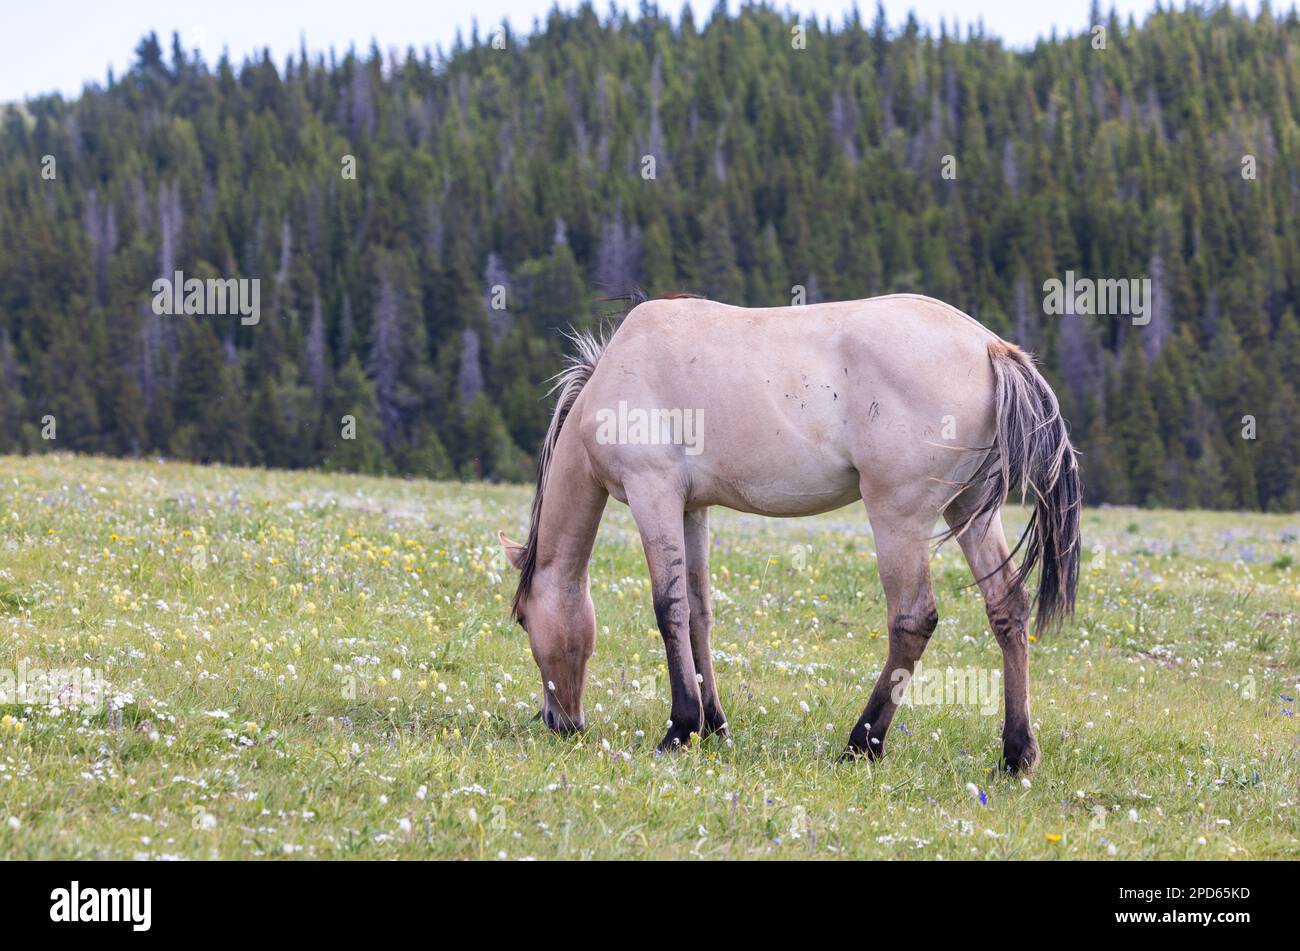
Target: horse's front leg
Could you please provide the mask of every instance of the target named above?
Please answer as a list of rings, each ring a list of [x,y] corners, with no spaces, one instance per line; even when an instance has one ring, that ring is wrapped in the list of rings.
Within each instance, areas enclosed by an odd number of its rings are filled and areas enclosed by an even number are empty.
[[[727,721],[720,702],[712,663],[710,641],[712,624],[709,563],[710,545],[707,508],[686,512],[684,530],[688,579],[689,621],[691,649],[701,694],[703,713],[703,736],[715,734],[725,738],[727,734]]]
[[[671,691],[670,718],[666,735],[658,746],[659,750],[671,750],[688,744],[692,734],[702,734],[704,721],[700,687],[692,652],[684,528],[684,506],[681,497],[656,485],[638,487],[627,486],[628,503],[639,530],[650,574],[655,617],[665,646]]]

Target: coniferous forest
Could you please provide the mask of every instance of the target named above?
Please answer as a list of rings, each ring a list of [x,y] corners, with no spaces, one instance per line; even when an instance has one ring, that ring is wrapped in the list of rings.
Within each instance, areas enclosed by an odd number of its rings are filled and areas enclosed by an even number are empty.
[[[705,22],[644,5],[637,15],[557,12],[525,34],[485,27],[446,50],[413,49],[205,63],[178,38],[144,37],[130,69],[68,101],[55,95],[5,107],[0,130],[0,451],[158,455],[199,461],[502,480],[527,480],[550,412],[544,381],[559,368],[567,327],[588,328],[617,311],[619,294],[687,291],[755,307],[916,291],[946,300],[1039,355],[1081,451],[1086,501],[1203,508],[1300,509],[1300,20],[1263,6],[1253,18],[1220,5],[1158,11],[1140,23],[1093,11],[1094,28],[1015,52],[976,28],[929,30],[871,15],[835,24],[796,20],[766,7],[718,8]],[[1150,280],[1151,320],[1047,314],[1043,283],[1070,272],[1094,278]],[[188,277],[259,280],[261,320],[156,314],[154,281],[180,271]],[[342,418],[355,419],[355,438],[339,438]]]

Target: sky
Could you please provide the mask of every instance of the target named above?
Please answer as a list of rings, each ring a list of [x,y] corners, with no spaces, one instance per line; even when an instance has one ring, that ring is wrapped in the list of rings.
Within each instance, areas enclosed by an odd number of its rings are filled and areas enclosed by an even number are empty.
[[[110,66],[119,77],[133,62],[135,45],[153,29],[169,57],[172,31],[179,31],[186,49],[198,48],[210,65],[227,49],[236,63],[268,46],[278,64],[305,44],[309,53],[368,49],[373,38],[382,50],[450,46],[459,28],[467,37],[476,18],[485,38],[490,27],[506,19],[514,32],[525,33],[555,5],[555,0],[318,0],[77,0],[35,2],[0,0],[5,9],[0,16],[0,104],[51,92],[75,96],[86,82],[104,83]],[[1087,24],[1090,0],[883,0],[890,26],[902,24],[911,9],[920,22],[936,30],[940,21],[965,27],[982,19],[986,31],[1013,46],[1029,46],[1040,36],[1081,32]],[[852,0],[789,0],[776,6],[838,22],[852,6]],[[1112,0],[1123,21],[1133,12],[1141,21],[1156,0]],[[715,0],[689,0],[698,23],[707,19]],[[659,5],[676,19],[684,0],[665,0]],[[865,21],[874,18],[875,0],[858,0]],[[639,9],[639,0],[614,0],[619,8]],[[598,0],[593,5],[604,19],[610,0]],[[578,0],[559,0],[561,8],[574,9]],[[1289,9],[1292,3],[1274,1],[1274,10]],[[728,0],[728,8],[735,12],[741,0]],[[1245,6],[1254,11],[1258,0],[1248,0]]]

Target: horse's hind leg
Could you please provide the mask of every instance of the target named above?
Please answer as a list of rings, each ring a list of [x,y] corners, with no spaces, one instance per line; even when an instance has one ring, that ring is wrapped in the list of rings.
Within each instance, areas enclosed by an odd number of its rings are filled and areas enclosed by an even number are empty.
[[[1039,747],[1031,729],[1028,693],[1027,622],[1029,614],[1029,600],[1023,584],[1016,582],[1016,567],[1009,558],[1009,550],[999,511],[976,521],[959,538],[959,543],[983,594],[990,627],[1003,653],[1004,665],[1005,716],[1002,734],[1004,768],[1012,772],[1029,771],[1039,759]],[[950,525],[962,524],[962,511],[958,502],[944,514]]]
[[[883,755],[886,735],[908,681],[938,622],[929,569],[930,519],[873,519],[876,540],[879,572],[887,603],[889,638],[888,658],[859,720],[852,731],[842,759],[850,759],[862,754],[874,759]]]
[[[701,694],[692,652],[683,499],[659,484],[627,485],[628,503],[639,530],[650,575],[655,616],[665,646],[671,691],[670,725],[658,748],[663,751],[686,745],[692,734],[702,734],[703,725]]]
[[[727,725],[718,694],[712,663],[710,641],[712,623],[709,566],[710,543],[708,519],[708,508],[685,512],[684,530],[687,570],[690,641],[695,668],[700,688],[703,713],[702,736],[717,734],[725,738],[727,734]]]

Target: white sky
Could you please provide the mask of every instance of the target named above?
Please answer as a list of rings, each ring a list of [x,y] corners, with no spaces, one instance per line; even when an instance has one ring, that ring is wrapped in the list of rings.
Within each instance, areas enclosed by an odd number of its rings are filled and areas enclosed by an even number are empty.
[[[169,57],[172,30],[179,30],[186,49],[199,48],[210,65],[226,48],[236,63],[268,46],[279,65],[304,42],[310,54],[335,48],[341,55],[351,44],[364,51],[375,38],[382,50],[450,46],[458,28],[468,37],[472,20],[478,19],[481,37],[504,18],[518,33],[530,33],[534,18],[543,19],[555,0],[474,0],[464,3],[434,0],[203,0],[0,0],[0,103],[54,91],[73,97],[86,81],[104,82],[110,65],[119,77],[132,64],[135,45],[150,29],[157,32],[165,54]],[[982,19],[986,30],[1014,46],[1031,45],[1038,36],[1078,32],[1086,26],[1090,0],[884,0],[891,27],[901,24],[912,9],[922,23],[936,29],[940,21],[965,27]],[[852,6],[852,0],[790,0],[777,6],[839,21]],[[1123,20],[1133,11],[1140,20],[1155,4],[1155,0],[1112,0]],[[705,21],[713,7],[713,0],[689,0],[699,23]],[[875,15],[875,0],[859,0],[861,15],[868,23]],[[666,0],[660,7],[677,18],[684,0]],[[639,9],[639,0],[614,0],[620,8]],[[593,5],[604,20],[610,0],[598,0]],[[1274,1],[1274,10],[1290,9],[1292,0]],[[577,0],[560,0],[560,7],[572,10]],[[728,0],[728,9],[735,12],[741,0]],[[1247,0],[1245,6],[1254,11],[1259,0]]]

